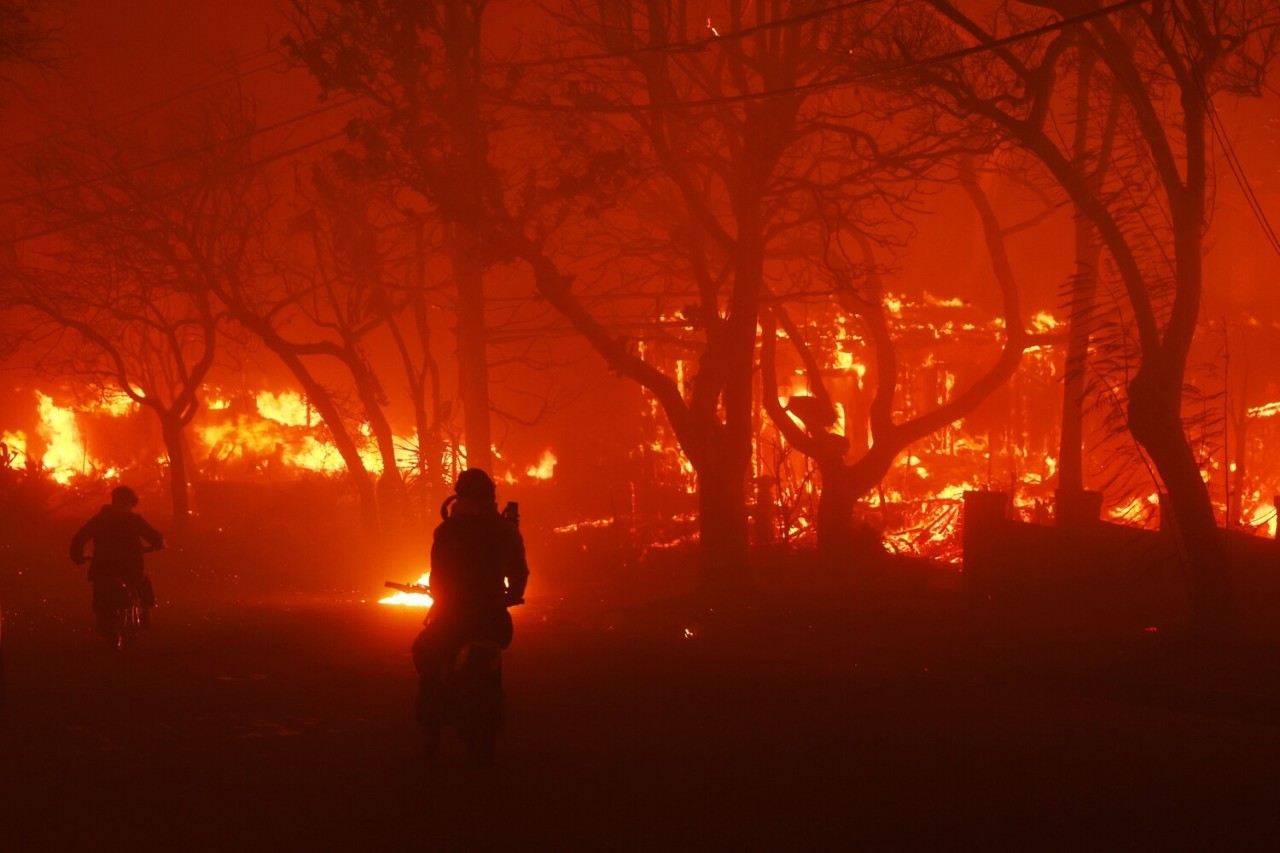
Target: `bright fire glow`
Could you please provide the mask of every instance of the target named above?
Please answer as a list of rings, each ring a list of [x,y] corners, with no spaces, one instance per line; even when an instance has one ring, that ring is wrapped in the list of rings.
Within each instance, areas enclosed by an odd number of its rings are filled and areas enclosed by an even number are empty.
[[[136,411],[140,406],[124,393],[107,393],[100,403],[92,407],[92,411],[98,411],[116,417],[126,416]]]
[[[431,596],[427,594],[402,592],[398,591],[379,600],[379,604],[415,607],[430,607],[433,603]],[[429,586],[429,572],[421,575],[414,583],[419,586]]]
[[[526,475],[532,478],[542,480],[550,479],[553,475],[555,466],[558,461],[556,455],[549,449],[543,452],[537,464],[527,468]]]
[[[0,443],[4,444],[8,454],[8,464],[15,469],[25,469],[27,465],[27,446],[26,435],[21,431],[12,432],[6,431],[0,434]]]
[[[1014,510],[1024,519],[1052,520],[1053,491],[1059,487],[1054,400],[1061,399],[1062,341],[1048,337],[1026,351],[1011,393],[1018,401],[1016,422],[980,410],[914,443],[858,508],[861,519],[895,552],[954,562],[959,560],[959,514],[964,492],[985,489],[1011,491]],[[226,391],[210,386],[203,409],[188,431],[197,475],[212,479],[299,477],[308,472],[340,477],[347,470],[327,427],[304,393]],[[1000,343],[1005,325],[999,318],[984,319],[973,304],[925,295],[924,301],[886,293],[882,303],[906,352],[892,419],[901,424],[954,398],[972,382],[973,352]],[[789,347],[779,347],[779,398],[785,401],[815,393],[819,381],[827,383],[837,420],[824,431],[848,438],[845,462],[854,465],[875,439],[867,409],[872,396],[863,381],[880,370],[871,341],[859,333],[856,318],[814,310],[803,318],[805,344],[820,366],[821,378],[810,376]],[[696,519],[655,508],[652,494],[697,493],[697,477],[654,396],[646,392],[639,415],[646,430],[635,449],[645,466],[635,479],[654,489],[649,496],[633,487],[626,513],[600,519],[594,510],[551,520],[554,533],[591,535],[592,528],[617,527],[618,536],[597,538],[651,548],[678,547],[696,540]],[[58,483],[73,484],[80,475],[114,476],[98,458],[122,465],[109,451],[120,430],[97,432],[102,416],[149,420],[127,396],[109,393],[71,408],[59,407],[48,394],[38,395],[39,427],[28,417],[22,430],[0,431],[11,468],[43,468]],[[1266,455],[1280,410],[1278,401],[1247,408],[1251,432],[1231,450],[1241,465],[1207,444],[1200,461],[1222,524],[1275,537],[1277,524],[1271,497],[1280,493],[1280,477]],[[821,472],[761,415],[752,458],[754,484],[748,500],[776,500],[754,531],[802,548],[814,543]],[[1102,519],[1150,529],[1159,522],[1158,498],[1145,481],[1106,495]],[[500,483],[553,479],[559,459],[550,447],[537,454],[537,446],[504,456],[494,448],[494,478]],[[636,343],[639,352],[671,374],[686,397],[697,377],[700,364]],[[385,464],[369,424],[346,424],[364,468],[376,477]],[[395,464],[406,473],[418,468],[418,449],[433,453],[433,445],[396,435]],[[437,472],[456,472],[465,466],[465,447],[455,438],[439,446]],[[1037,332],[1062,334],[1067,322],[1041,310],[1027,324]],[[381,599],[386,604],[430,606],[429,596],[400,593]],[[1225,490],[1232,489],[1234,518],[1227,520]],[[689,321],[676,314],[662,320],[685,328]],[[1224,483],[1224,469],[1241,478]],[[1116,397],[1124,398],[1123,382],[1115,384]]]
[[[1269,537],[1274,538],[1277,532],[1277,513],[1275,508],[1263,506],[1259,506],[1248,523],[1248,527],[1264,529]]]
[[[310,426],[310,409],[303,395],[292,391],[288,391],[277,394],[268,391],[258,392],[255,400],[259,414],[265,418],[287,426]]]
[[[42,465],[51,471],[52,479],[65,486],[87,462],[83,441],[75,420],[75,414],[71,409],[57,406],[49,396],[37,391],[38,408],[41,421],[39,432],[48,445],[41,461]]]
[[[1031,319],[1032,328],[1038,333],[1044,333],[1052,331],[1060,327],[1061,323],[1050,313],[1046,311],[1039,311]]]

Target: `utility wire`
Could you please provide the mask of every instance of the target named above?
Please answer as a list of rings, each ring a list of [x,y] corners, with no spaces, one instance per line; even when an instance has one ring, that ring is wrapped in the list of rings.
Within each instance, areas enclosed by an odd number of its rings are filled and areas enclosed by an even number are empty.
[[[659,52],[686,52],[700,50],[720,42],[745,38],[759,32],[803,23],[856,7],[884,1],[882,0],[852,0],[801,15],[791,16],[696,41],[686,41],[647,46],[624,51],[548,58],[524,61],[500,61],[485,63],[492,68],[528,68],[621,58]],[[208,79],[209,74],[188,88],[120,115],[105,118],[101,121],[63,130],[38,139],[0,147],[0,155],[27,148],[33,148],[52,140],[87,130],[98,124],[127,124],[166,106],[196,93],[234,82],[270,70],[285,70],[292,64],[291,60],[277,56],[269,62],[243,71],[237,68],[212,72],[214,79]],[[243,61],[252,61],[274,54],[274,49],[263,49],[243,58]]]
[[[692,101],[610,108],[586,108],[575,105],[537,104],[507,99],[488,99],[508,106],[537,111],[561,111],[631,113],[645,110],[691,108],[802,93],[838,87],[947,62],[1053,32],[1075,24],[1150,1],[1146,0],[1123,0],[1117,3],[1026,31],[896,67],[776,90]],[[217,142],[212,145],[181,152],[144,164],[137,165],[61,187],[29,193],[0,200],[0,205],[25,201],[50,192],[78,188],[95,182],[175,161],[225,143],[237,141],[291,124],[358,101],[362,95],[353,96],[255,130],[247,135]],[[832,12],[880,0],[856,0],[792,18],[771,22],[724,35],[721,39],[813,19]],[[650,48],[654,50],[668,50],[670,44]],[[713,43],[714,40],[689,44],[698,46]],[[180,93],[169,100],[175,100],[185,95]],[[612,57],[626,54],[600,54]],[[584,57],[572,57],[576,61]]]
[[[657,109],[684,109],[762,99],[834,88],[948,62],[1054,32],[1085,21],[1114,13],[1151,0],[1122,0],[1116,3],[1025,31],[896,67],[770,91],[690,101],[608,108],[586,108],[575,105],[537,104],[506,99],[491,99],[505,105],[528,110],[541,111],[608,113],[632,113]],[[130,167],[65,186],[0,200],[0,204],[16,203],[57,191],[65,191],[181,159],[190,155],[286,126],[361,100],[363,95],[353,96],[255,130],[240,137],[218,141],[207,146],[177,153],[148,163]],[[58,232],[77,225],[77,220],[31,234],[0,241],[0,246],[12,245]],[[260,162],[265,163],[290,153],[307,149],[341,136],[341,131],[301,145]],[[755,30],[783,25],[780,20],[748,29]],[[841,7],[860,5],[873,0],[857,0]],[[800,17],[807,20],[817,16],[816,12]],[[833,7],[823,12],[835,11]]]
[[[589,107],[572,104],[542,104],[511,99],[486,98],[492,102],[531,111],[568,112],[598,114],[634,114],[657,110],[680,110],[754,101],[838,88],[934,65],[943,64],[1058,31],[1100,17],[1108,16],[1128,8],[1147,3],[1152,0],[1122,0],[1116,3],[1085,12],[1018,33],[987,41],[968,47],[894,67],[791,86],[780,89],[703,99],[631,105]]]
[[[338,131],[244,164],[234,169],[219,173],[219,178],[244,173],[345,136],[345,131]],[[59,223],[43,230],[11,238],[0,240],[0,247],[12,246],[28,241],[63,232],[106,218],[119,212],[115,209],[107,209]],[[196,181],[173,188],[150,201],[163,201],[200,186],[204,181]]]
[[[781,18],[736,30],[720,33],[697,40],[686,40],[652,44],[616,51],[602,51],[596,53],[549,57],[531,60],[486,62],[489,67],[507,69],[524,69],[626,58],[657,53],[687,53],[700,51],[726,41],[743,39],[758,33],[809,22],[857,7],[883,2],[885,0],[851,0],[806,13]],[[708,18],[708,30],[712,29]]]
[[[158,159],[97,175],[71,183],[42,189],[0,200],[0,205],[13,204],[52,194],[76,189],[181,160],[193,155],[211,151],[219,147],[246,141],[258,135],[270,132],[351,104],[359,100],[361,96],[352,96],[276,122],[256,128],[246,133],[213,142],[193,149],[186,149]]]
[[[1190,37],[1177,5],[1172,4],[1173,19],[1182,39],[1187,57],[1188,66],[1196,86],[1196,90],[1204,105],[1211,129],[1254,217],[1274,251],[1280,255],[1280,239],[1273,228],[1232,143],[1214,103],[1207,81],[1193,55]]]
[[[265,71],[288,68],[289,61],[278,57],[267,63],[243,70],[239,69],[219,70],[204,75],[195,83],[187,88],[161,99],[114,116],[108,116],[98,121],[60,130],[37,139],[14,143],[0,148],[0,154],[8,154],[15,151],[35,148],[52,140],[61,138],[88,130],[97,125],[114,124],[118,126],[125,126],[165,106],[197,93],[232,83],[239,79],[248,78]],[[267,49],[248,56],[245,62],[270,54]]]

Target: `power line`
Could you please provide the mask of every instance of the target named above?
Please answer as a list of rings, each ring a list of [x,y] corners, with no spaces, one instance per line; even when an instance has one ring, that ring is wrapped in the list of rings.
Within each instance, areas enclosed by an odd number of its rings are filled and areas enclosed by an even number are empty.
[[[1204,105],[1211,129],[1222,150],[1231,171],[1253,215],[1274,251],[1280,255],[1280,239],[1275,232],[1229,137],[1214,103],[1207,82],[1192,55],[1191,41],[1180,12],[1175,3],[1172,7],[1173,18],[1186,50],[1188,66],[1196,86],[1197,93]]]
[[[777,89],[711,98],[636,105],[587,107],[571,104],[541,104],[511,99],[487,98],[492,102],[530,111],[569,112],[599,114],[633,114],[657,110],[680,110],[747,102],[838,88],[934,65],[943,64],[1051,33],[1100,17],[1108,16],[1125,9],[1146,3],[1151,0],[1122,0],[1116,3],[1085,12],[1018,33],[891,68],[871,71]]]
[[[123,126],[139,119],[165,106],[197,93],[229,84],[239,79],[247,78],[266,71],[287,68],[290,61],[276,57],[267,63],[244,70],[239,69],[219,70],[203,75],[198,82],[169,96],[114,116],[109,116],[101,120],[64,129],[37,139],[14,143],[0,148],[0,154],[34,148],[49,141],[82,132],[98,125],[115,124]],[[268,55],[272,51],[264,50],[250,55],[246,60],[252,60]]]
[[[276,161],[345,136],[345,131],[340,130],[244,164],[236,168],[219,174],[222,177],[244,173]],[[0,247],[14,246],[24,242],[52,235],[76,228],[105,218],[118,212],[113,208],[59,223],[43,230],[0,241]],[[174,188],[152,200],[163,201],[200,186],[202,182],[196,181]]]
[[[55,187],[51,187],[0,200],[0,205],[13,204],[54,193],[69,191],[177,161],[193,155],[213,150],[221,146],[242,142],[264,133],[270,132],[351,104],[361,99],[359,95],[333,102],[301,114],[266,125],[236,136],[217,140],[206,145],[180,151],[154,160],[86,178],[76,182]]]
[[[523,69],[625,58],[656,53],[686,53],[699,51],[726,41],[743,39],[757,33],[808,22],[853,8],[880,2],[884,0],[851,0],[807,13],[785,17],[741,29],[716,34],[710,37],[697,40],[686,40],[647,45],[618,51],[604,51],[596,53],[549,57],[533,60],[492,62],[486,63],[489,67]],[[708,30],[713,29],[708,18]]]
[[[507,99],[489,99],[505,105],[536,111],[563,111],[605,113],[628,113],[658,109],[687,109],[817,91],[839,87],[947,62],[1053,32],[1075,24],[1144,3],[1149,0],[1122,0],[1117,3],[1026,31],[896,67],[775,90],[698,100],[622,107],[586,108],[574,105],[538,104]],[[69,190],[167,163],[225,144],[236,142],[295,123],[358,101],[362,96],[354,95],[346,99],[328,104],[311,111],[262,127],[242,136],[216,142],[211,145],[176,153],[157,160],[86,179],[75,183],[0,200],[0,205],[18,203],[52,192]],[[806,21],[879,0],[853,0],[848,2],[809,13],[766,23],[727,34],[718,38],[745,37],[755,32]],[[143,110],[155,109],[200,89],[195,87]],[[671,44],[637,50],[637,52],[674,49]],[[715,42],[711,40],[687,44],[699,47]],[[580,60],[582,56],[556,61]],[[258,71],[280,64],[274,62]],[[216,81],[203,88],[222,84]],[[626,54],[601,54],[612,57]]]
[[[685,109],[770,98],[840,87],[951,61],[1057,31],[1076,24],[1144,3],[1150,0],[1122,0],[1116,3],[1025,31],[896,67],[775,90],[691,101],[608,108],[586,108],[575,105],[536,104],[505,99],[495,99],[501,104],[536,111],[562,111],[604,113],[630,113],[658,109]],[[347,98],[229,139],[181,152],[153,161],[60,187],[0,200],[0,204],[17,203],[52,192],[69,190],[170,162],[226,144],[247,139],[361,100],[361,94]],[[0,246],[11,245],[55,233],[77,225],[77,221],[62,224],[43,231],[0,242]],[[841,9],[864,4],[873,0],[857,0],[798,17],[793,20],[808,20]],[[306,149],[341,136],[338,132],[259,161],[265,163],[290,153]],[[784,25],[784,21],[775,21],[737,32],[741,34]]]

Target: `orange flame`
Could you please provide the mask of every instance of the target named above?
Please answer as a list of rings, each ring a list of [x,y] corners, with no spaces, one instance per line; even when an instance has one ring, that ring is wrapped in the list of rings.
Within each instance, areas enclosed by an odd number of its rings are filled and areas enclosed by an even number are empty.
[[[378,604],[415,607],[432,607],[433,601],[429,594],[415,593],[410,593],[398,591],[393,594],[380,599]],[[425,587],[429,585],[429,572],[421,575],[414,585]]]

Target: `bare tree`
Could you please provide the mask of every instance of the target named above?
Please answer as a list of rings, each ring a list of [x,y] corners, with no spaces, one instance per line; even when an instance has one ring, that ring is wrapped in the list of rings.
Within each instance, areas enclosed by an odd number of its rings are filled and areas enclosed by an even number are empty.
[[[874,355],[868,373],[873,389],[866,410],[870,422],[869,445],[858,449],[852,462],[845,462],[851,447],[847,437],[831,431],[836,422],[835,401],[825,382],[823,368],[807,335],[793,322],[781,304],[774,307],[763,323],[762,352],[763,406],[785,439],[816,462],[823,478],[817,518],[819,551],[829,556],[848,555],[856,540],[853,518],[853,505],[872,491],[888,473],[895,459],[910,445],[964,417],[1012,377],[1026,348],[1036,342],[1036,337],[1028,333],[1020,309],[1017,283],[1005,245],[1005,233],[969,159],[965,159],[955,175],[975,206],[991,263],[993,277],[1001,293],[1002,319],[1006,333],[998,356],[977,378],[934,409],[903,420],[897,415],[903,378],[891,313],[885,309],[885,287],[871,240],[855,231],[846,236],[858,246],[862,264],[855,279],[846,268],[837,271],[835,293],[840,309],[859,321]],[[778,327],[795,346],[812,394],[793,398],[785,407],[779,398],[775,350]]]
[[[321,166],[312,170],[311,192],[299,201],[304,209],[292,219],[292,231],[306,241],[308,252],[284,269],[284,298],[317,331],[310,343],[298,347],[298,352],[336,359],[350,376],[378,448],[382,466],[380,482],[381,514],[387,522],[400,517],[405,508],[405,486],[398,467],[395,439],[385,408],[390,400],[367,349],[369,337],[392,322],[399,309],[386,278],[391,273],[366,188],[341,181]]]
[[[490,117],[480,107],[480,97],[487,89],[481,52],[481,26],[486,3],[481,0],[440,0],[407,6],[392,2],[372,2],[292,0],[295,35],[284,40],[292,55],[314,74],[326,92],[343,91],[359,96],[374,108],[348,128],[361,153],[345,158],[348,166],[372,179],[392,177],[441,208],[457,294],[459,395],[464,417],[468,465],[492,469],[489,385],[489,361],[484,272],[501,253],[477,231],[485,220],[485,198],[499,192],[497,176],[488,160]]]
[[[361,94],[383,110],[350,128],[368,171],[394,174],[436,206],[445,222],[456,223],[464,250],[475,236],[483,256],[521,260],[531,272],[537,292],[576,328],[615,371],[645,387],[658,400],[698,478],[702,588],[721,592],[744,586],[749,543],[745,489],[752,451],[753,385],[757,324],[770,242],[793,223],[795,199],[808,194],[803,181],[786,182],[781,175],[803,174],[808,164],[790,156],[807,83],[822,78],[836,60],[821,45],[828,36],[806,4],[731,4],[713,39],[687,49],[710,32],[681,5],[656,0],[638,4],[571,5],[560,20],[580,33],[606,67],[586,71],[574,65],[498,63],[485,76],[480,22],[485,3],[426,3],[411,17],[377,3],[299,4],[293,51],[327,87]],[[629,243],[665,245],[659,268],[640,275],[623,260],[604,261],[594,271],[573,262],[565,247],[604,237],[602,219]],[[669,343],[683,351],[681,370],[673,370],[667,351],[619,331],[601,297],[626,293],[652,299]],[[627,192],[642,207],[610,215]],[[665,281],[663,289],[640,286],[641,282]]]
[[[150,139],[96,130],[83,139],[50,144],[26,165],[33,187],[31,216],[46,227],[47,237],[22,257],[22,274],[5,292],[5,304],[32,317],[28,340],[44,347],[43,361],[123,393],[157,417],[168,453],[174,523],[184,526],[190,509],[185,429],[200,407],[200,390],[216,356],[219,315],[213,293],[218,279],[245,262],[245,252],[261,226],[257,211],[245,203],[247,177],[240,168],[244,152],[242,117],[215,104],[153,128]]]
[[[60,58],[60,48],[56,36],[56,28],[51,18],[53,4],[44,0],[0,0],[0,84],[21,88],[21,84],[13,72],[14,68],[24,67],[42,72],[57,68]]]
[[[976,5],[930,0],[932,17],[903,10],[892,38],[906,71],[901,79],[914,91],[933,94],[959,114],[982,119],[1007,140],[1035,156],[1097,232],[1122,281],[1135,331],[1137,368],[1127,386],[1127,426],[1151,460],[1170,499],[1192,578],[1195,626],[1206,634],[1222,633],[1231,622],[1230,593],[1222,540],[1195,453],[1184,429],[1181,407],[1188,356],[1197,327],[1204,285],[1202,263],[1211,178],[1209,155],[1215,119],[1214,94],[1257,94],[1280,46],[1280,3],[1258,0],[1227,4],[1177,0],[1087,5],[1050,0],[1004,4],[985,18]],[[1072,78],[1087,67],[1092,87],[1105,87],[1118,97],[1117,155],[1141,164],[1142,183],[1129,171],[1099,179],[1097,157],[1081,158],[1067,128],[1076,100]],[[1077,61],[1082,49],[1097,57],[1098,67]]]

